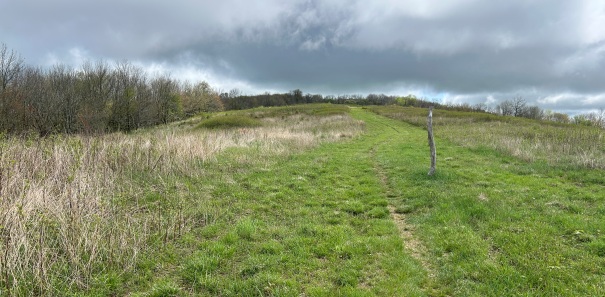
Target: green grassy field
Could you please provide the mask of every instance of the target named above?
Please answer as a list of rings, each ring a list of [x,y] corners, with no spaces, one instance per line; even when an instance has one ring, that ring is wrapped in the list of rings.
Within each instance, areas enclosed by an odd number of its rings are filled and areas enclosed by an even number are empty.
[[[373,110],[397,119],[390,119],[361,108],[325,105],[312,105],[300,107],[266,108],[230,113],[254,119],[254,126],[230,122],[228,130],[203,128],[201,117],[182,123],[99,140],[72,138],[33,144],[7,138],[2,143],[2,246],[1,295],[96,296],[605,296],[605,182],[600,167],[571,158],[553,159],[540,154],[520,156],[495,144],[477,145],[460,139],[485,125],[485,121],[457,117],[458,126],[444,124],[446,116],[436,113],[437,175],[428,177],[429,157],[426,132],[420,126],[423,110]],[[56,183],[75,185],[71,191],[55,189],[63,197],[61,209],[50,208],[38,197],[36,205],[23,202],[46,188],[34,191],[52,172],[34,172],[27,178],[29,187],[18,186],[16,179],[25,162],[15,156],[38,147],[41,159],[57,165],[59,152],[78,156],[79,162],[67,162],[64,179]],[[99,184],[94,192],[84,185],[94,173],[80,167],[97,163],[96,171],[103,169],[104,179],[112,181],[107,189]],[[68,245],[60,239],[75,239],[93,233],[98,242]],[[593,156],[598,161],[604,151],[602,137]],[[89,196],[101,197],[97,203],[75,203]],[[72,252],[80,261],[73,262],[66,255]],[[33,263],[17,260],[28,255]]]
[[[600,170],[582,168],[565,157],[556,162],[551,159],[533,158],[534,162],[512,157],[512,153],[506,149],[493,149],[484,144],[468,143],[462,137],[463,133],[480,135],[476,130],[486,129],[481,124],[444,127],[443,122],[434,129],[438,139],[438,174],[434,177],[426,176],[427,153],[422,151],[425,135],[410,127],[398,127],[399,135],[407,140],[394,145],[391,140],[382,144],[376,150],[384,153],[377,158],[389,177],[389,182],[395,193],[390,200],[415,228],[415,233],[427,248],[426,261],[437,267],[435,280],[439,295],[471,296],[599,296],[605,293],[605,239],[602,234],[605,223],[605,181]],[[508,131],[509,126],[501,131],[506,134],[522,133],[527,127],[517,125],[518,130]],[[476,139],[494,139],[495,135],[487,135]],[[576,132],[578,127],[569,127],[568,133]],[[601,138],[598,149],[604,146]]]

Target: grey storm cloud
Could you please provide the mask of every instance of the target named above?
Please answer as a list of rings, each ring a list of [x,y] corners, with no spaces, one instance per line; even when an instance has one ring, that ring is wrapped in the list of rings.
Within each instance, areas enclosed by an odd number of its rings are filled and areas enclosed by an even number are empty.
[[[161,65],[175,76],[185,69],[196,69],[212,82],[228,88],[230,83],[259,91],[266,89],[285,91],[296,88],[311,92],[336,93],[400,92],[407,90],[420,90],[447,102],[494,103],[517,95],[546,108],[571,112],[605,107],[605,29],[605,2],[599,1],[536,0],[532,1],[441,0],[378,0],[372,1],[350,0],[319,1],[313,0],[280,1],[276,0],[247,1],[242,0],[204,1],[151,1],[1,0],[0,5],[0,41],[21,53],[28,62],[42,64],[81,55],[91,59],[132,60],[144,65]]]

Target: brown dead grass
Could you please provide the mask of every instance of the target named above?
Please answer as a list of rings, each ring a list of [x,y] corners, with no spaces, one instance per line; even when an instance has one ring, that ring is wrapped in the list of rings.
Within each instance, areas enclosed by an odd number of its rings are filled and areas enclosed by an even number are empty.
[[[140,253],[144,252],[146,239],[163,223],[155,221],[154,215],[144,213],[138,214],[115,203],[123,198],[121,193],[130,193],[138,191],[129,180],[134,173],[145,172],[158,175],[177,173],[195,176],[200,174],[200,164],[213,161],[217,154],[234,147],[259,149],[268,156],[287,154],[312,147],[326,141],[333,141],[358,135],[363,129],[363,123],[342,115],[325,117],[307,116],[265,120],[268,124],[263,127],[225,130],[202,130],[177,124],[126,134],[118,133],[102,136],[55,136],[47,138],[0,137],[0,295],[26,289],[38,295],[52,294],[58,288],[86,288],[96,272],[109,270],[128,271],[133,268]],[[170,220],[171,226],[164,226],[166,233],[187,230],[180,220]]]

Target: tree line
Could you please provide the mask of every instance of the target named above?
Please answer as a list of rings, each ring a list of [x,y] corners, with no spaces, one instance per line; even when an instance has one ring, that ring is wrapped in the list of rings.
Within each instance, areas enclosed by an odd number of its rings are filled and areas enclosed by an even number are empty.
[[[140,68],[126,61],[111,64],[104,62],[87,62],[77,69],[64,65],[56,65],[46,69],[26,65],[18,54],[9,50],[4,44],[0,44],[0,132],[23,133],[34,131],[43,136],[55,133],[99,133],[117,131],[130,131],[138,128],[171,122],[204,111],[215,111],[224,109],[218,93],[205,82],[194,84],[188,82],[182,83],[165,75],[149,76]]]
[[[519,96],[505,100],[494,106],[489,106],[483,102],[472,105],[467,103],[457,104],[444,104],[410,95],[404,96],[395,96],[382,94],[354,95],[324,96],[320,94],[305,94],[299,89],[280,94],[242,95],[236,88],[227,93],[221,93],[221,98],[226,109],[246,109],[263,106],[267,107],[311,103],[324,103],[358,105],[397,105],[411,107],[427,108],[431,106],[435,108],[456,111],[489,113],[504,116],[509,116],[556,122],[594,126],[605,127],[605,108],[595,112],[575,115],[571,117],[567,114],[546,110],[534,105],[529,105],[525,99]]]
[[[23,133],[34,131],[43,136],[55,133],[98,133],[118,131],[131,131],[138,128],[171,122],[203,112],[246,109],[263,106],[268,107],[312,103],[323,103],[365,105],[395,105],[426,108],[430,106],[440,109],[473,112],[481,112],[565,123],[572,123],[605,127],[605,110],[570,117],[566,114],[544,110],[536,106],[531,106],[521,97],[505,100],[492,108],[484,104],[444,104],[419,98],[413,95],[393,96],[383,94],[324,96],[320,94],[305,94],[299,89],[285,93],[250,95],[243,95],[237,88],[225,93],[214,90],[207,82],[192,83],[180,82],[165,75],[148,76],[141,68],[126,61],[110,64],[102,61],[94,63],[87,62],[77,68],[59,64],[47,69],[26,65],[21,57],[0,42],[0,132]]]
[[[287,93],[279,93],[271,94],[267,92],[257,95],[241,95],[241,91],[234,89],[227,93],[221,93],[220,97],[226,110],[238,110],[247,109],[264,106],[264,107],[281,106],[312,103],[322,103],[326,101],[322,95],[303,94],[303,92],[299,89],[294,90]]]
[[[516,97],[502,102],[496,106],[493,112],[504,116],[508,116],[523,117],[532,119],[552,121],[553,122],[577,124],[589,126],[596,126],[605,128],[605,110],[603,109],[593,112],[576,115],[572,117],[566,114],[541,109],[537,106],[531,106],[527,104],[526,100],[518,96]]]
[[[240,90],[234,89],[227,93],[221,93],[221,98],[226,110],[238,110],[259,107],[283,106],[288,105],[314,103],[325,103],[355,105],[359,105],[363,106],[370,105],[389,105],[396,104],[405,106],[422,107],[434,106],[438,108],[454,108],[453,106],[449,106],[425,100],[419,99],[411,95],[405,97],[384,95],[385,94],[370,94],[366,96],[358,95],[340,95],[336,96],[330,95],[324,96],[320,94],[305,94],[299,89],[293,90],[287,93],[276,93],[272,94],[267,92],[263,94],[255,95],[241,95]],[[476,111],[471,108],[470,110]]]

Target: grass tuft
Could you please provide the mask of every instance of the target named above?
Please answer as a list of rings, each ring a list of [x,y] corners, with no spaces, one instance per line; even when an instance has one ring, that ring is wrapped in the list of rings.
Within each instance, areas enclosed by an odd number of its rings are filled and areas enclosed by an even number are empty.
[[[144,295],[147,297],[176,297],[183,296],[183,295],[180,289],[175,283],[168,281],[163,281],[161,282],[155,283],[152,287],[151,291],[148,293]]]

